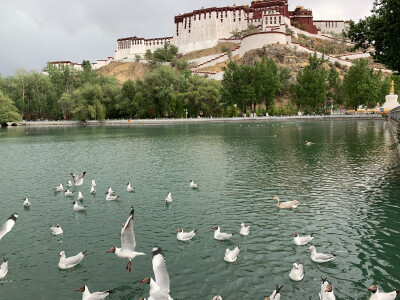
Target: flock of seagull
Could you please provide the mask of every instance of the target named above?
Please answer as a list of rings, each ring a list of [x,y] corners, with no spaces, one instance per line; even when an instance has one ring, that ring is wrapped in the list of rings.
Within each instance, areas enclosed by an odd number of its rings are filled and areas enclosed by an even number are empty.
[[[172,300],[170,293],[170,281],[166,265],[166,259],[161,247],[156,247],[152,249],[152,264],[154,275],[154,279],[151,277],[144,278],[140,283],[144,283],[149,285],[149,298],[140,298],[140,300]],[[135,252],[136,244],[134,229],[134,208],[132,207],[126,222],[122,222],[121,237],[121,243],[120,247],[112,247],[106,253],[113,253],[120,258],[128,260],[126,270],[131,271],[132,261],[135,257],[147,255],[144,252]],[[69,269],[74,267],[80,263],[85,257],[86,251],[77,254],[73,256],[67,257],[64,251],[60,251],[58,267],[61,269]],[[84,285],[76,291],[82,292],[82,300],[97,300],[104,299],[116,289],[91,293],[86,285]],[[372,285],[368,289],[371,293],[370,300],[394,300],[400,292],[400,290],[387,293],[380,292],[376,285]],[[322,281],[319,296],[319,300],[335,300],[333,285],[325,278],[321,277]],[[311,260],[317,263],[325,263],[333,260],[337,256],[333,254],[317,253],[315,246],[311,245],[307,250],[311,250]],[[0,228],[0,241],[13,228],[18,218],[18,214],[14,212]],[[303,262],[293,263],[293,267],[289,274],[289,278],[294,281],[301,281],[304,277]],[[294,244],[301,246],[306,245],[314,239],[313,234],[301,236],[296,232],[292,234]],[[297,200],[281,202],[278,197],[273,197],[276,202],[276,207],[282,209],[296,209],[301,203]],[[226,249],[224,257],[224,261],[231,263],[237,261],[240,251],[239,245],[232,249]],[[231,233],[221,232],[221,227],[217,226],[212,228],[214,231],[214,238],[222,242],[231,239],[235,233]],[[185,232],[180,227],[177,231],[177,239],[184,242],[190,240],[196,236],[197,230]],[[79,205],[77,201],[82,201],[85,199],[79,190],[77,200],[72,202],[74,211],[78,212],[86,210],[86,206]],[[280,300],[282,286],[277,285],[275,289],[269,297],[265,297],[264,300]],[[74,197],[75,192],[65,189],[62,183],[53,189],[56,192],[63,192],[66,197]],[[3,262],[0,266],[0,279],[6,276],[8,272],[8,259],[4,257]],[[84,172],[79,176],[71,172],[75,186],[81,186],[86,172]],[[118,197],[110,186],[106,193],[106,201],[118,200],[119,196]],[[63,232],[60,223],[55,226],[50,226],[51,234],[60,236]],[[249,235],[250,231],[250,227],[242,223],[239,234],[245,236]],[[92,178],[91,185],[90,194],[96,194],[95,188],[97,183]],[[199,185],[190,180],[189,188],[198,189]],[[165,203],[172,203],[172,198],[170,191],[165,199]],[[127,192],[134,192],[135,188],[129,183],[127,183]],[[24,198],[23,207],[28,207],[32,205],[27,198]],[[215,295],[212,300],[222,300],[221,295]],[[67,187],[72,187],[72,181],[67,181]],[[310,142],[305,142],[307,146],[311,145]]]

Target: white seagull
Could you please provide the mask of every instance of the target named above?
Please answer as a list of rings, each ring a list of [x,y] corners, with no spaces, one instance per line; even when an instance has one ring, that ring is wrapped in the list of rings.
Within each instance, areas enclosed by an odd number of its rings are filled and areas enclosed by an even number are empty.
[[[3,262],[0,266],[0,279],[6,276],[8,272],[8,259],[4,258],[3,261]]]
[[[87,206],[81,206],[75,201],[74,201],[70,204],[74,204],[74,211],[78,212],[80,211],[84,211]]]
[[[95,190],[93,185],[92,185],[90,190],[90,194],[94,195],[95,193],[96,195],[96,190]]]
[[[85,285],[80,288],[81,289],[76,290],[76,292],[82,292],[82,300],[100,300],[104,299],[112,293],[115,289],[101,292],[97,292],[91,293],[86,285]]]
[[[60,185],[52,189],[56,192],[62,192],[63,190],[63,184],[61,183]]]
[[[116,192],[114,191],[113,191],[111,187],[109,187],[107,192],[106,191],[106,195],[108,192],[108,194],[112,195]]]
[[[224,259],[226,262],[234,262],[236,261],[240,251],[240,246],[238,246],[233,249],[234,250],[226,249],[226,250],[225,254]]]
[[[94,179],[92,177],[91,182],[91,186],[95,187],[96,185],[96,183]]]
[[[221,233],[220,231],[220,227],[218,226],[211,228],[215,230],[214,234],[214,238],[217,240],[222,240],[220,241],[228,240],[232,237],[234,233],[231,234],[227,233]]]
[[[130,185],[132,184],[128,183],[126,184],[127,186],[127,191],[130,192],[134,192],[135,190],[135,188]]]
[[[197,230],[193,230],[189,232],[183,232],[183,230],[184,229],[180,228],[176,231],[177,233],[177,239],[181,241],[187,241],[193,238],[196,234]]]
[[[332,260],[338,255],[320,253],[317,253],[316,250],[315,246],[312,246],[307,249],[307,250],[311,250],[311,258],[314,262],[321,263],[327,262]]]
[[[0,240],[13,228],[18,217],[18,214],[15,213],[11,215],[7,220],[0,228]]]
[[[29,198],[24,198],[23,201],[24,199],[23,206],[23,207],[27,207],[31,206],[31,204],[28,199]]]
[[[222,297],[220,295],[216,295],[216,297],[215,295],[213,299],[210,300],[222,300]]]
[[[199,185],[194,183],[193,180],[190,180],[190,188],[191,188],[195,189],[199,187]]]
[[[273,199],[277,201],[276,206],[277,207],[283,209],[292,209],[297,208],[297,206],[301,203],[298,200],[288,201],[281,203],[279,197],[275,196]]]
[[[63,231],[60,225],[60,224],[55,225],[57,226],[50,226],[50,230],[51,230],[53,235],[59,235],[63,234]]]
[[[301,261],[299,264],[295,263],[293,263],[293,267],[288,277],[294,281],[301,281],[303,278],[304,277],[303,264]]]
[[[79,264],[83,258],[84,258],[87,251],[86,249],[86,251],[78,253],[77,255],[73,256],[67,258],[64,251],[61,251],[59,255],[60,257],[59,263],[58,266],[61,269],[68,269],[73,267]]]
[[[107,201],[111,201],[116,200],[120,197],[118,196],[114,196],[108,192],[105,194],[107,194],[106,199]]]
[[[165,202],[170,203],[172,202],[171,192],[170,191],[165,199]]]
[[[69,191],[68,189],[64,191],[64,195],[67,197],[73,197],[73,193],[75,192],[71,191]]]
[[[243,223],[241,223],[240,235],[245,235],[246,237],[249,233],[250,226],[245,226],[245,224]]]
[[[307,146],[311,146],[313,143],[314,145],[314,143],[307,141],[306,141],[305,145]]]
[[[376,285],[372,285],[367,289],[371,291],[371,295],[370,300],[394,300],[400,292],[400,289],[396,291],[394,291],[387,293],[380,292],[377,286]]]
[[[313,234],[311,234],[306,236],[300,237],[298,233],[296,232],[291,235],[295,238],[293,240],[296,245],[301,245],[299,246],[305,245],[309,242],[314,239]]]
[[[319,295],[320,300],[334,300],[336,299],[334,294],[332,285],[327,281],[327,278],[322,278],[321,276],[322,281],[321,288]],[[378,299],[380,299],[379,297]]]
[[[78,174],[70,173],[73,178],[73,179],[75,186],[81,186],[83,183],[83,177],[85,176],[86,172],[83,172],[80,176],[76,175]]]
[[[130,259],[125,269],[131,271],[132,260],[137,256],[145,255],[145,253],[139,252],[134,251],[136,246],[134,230],[134,208],[132,207],[130,214],[121,231],[121,248],[112,247],[105,253],[115,253],[118,257],[122,258],[126,258]]]
[[[153,256],[152,261],[153,271],[155,276],[155,280],[149,277],[147,277],[139,283],[146,283],[150,285],[149,297],[148,300],[173,300],[169,295],[170,291],[170,281],[166,266],[166,260],[164,255],[160,247],[155,247],[152,252]]]
[[[83,201],[84,199],[84,198],[81,192],[79,190],[77,200],[79,200]]]
[[[70,180],[67,182],[67,186],[70,187],[72,186],[72,182]]]
[[[264,300],[280,300],[280,290],[282,289],[283,285],[280,287],[277,285],[275,290],[273,292],[269,297],[265,297]]]

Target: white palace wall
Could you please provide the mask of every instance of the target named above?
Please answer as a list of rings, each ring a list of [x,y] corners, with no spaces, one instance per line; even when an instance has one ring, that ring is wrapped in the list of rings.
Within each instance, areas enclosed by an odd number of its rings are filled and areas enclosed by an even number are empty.
[[[320,31],[323,33],[330,33],[332,32],[337,34],[341,34],[343,30],[347,29],[349,26],[349,22],[347,21],[336,21],[330,20],[324,21],[326,20],[319,21],[315,21],[314,19],[313,23],[318,29]]]

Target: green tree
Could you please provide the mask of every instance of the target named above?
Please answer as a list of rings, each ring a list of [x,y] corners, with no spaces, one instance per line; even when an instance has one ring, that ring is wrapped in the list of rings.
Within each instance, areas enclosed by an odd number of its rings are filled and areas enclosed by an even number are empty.
[[[350,67],[349,72],[344,76],[343,85],[343,93],[346,106],[357,110],[358,106],[362,105],[370,107],[374,107],[378,102],[382,102],[382,83],[382,72],[377,72],[375,73],[373,69],[368,67],[368,61],[364,59],[359,59],[354,62],[352,67]]]
[[[375,61],[382,63],[396,72],[400,72],[400,53],[399,49],[400,41],[400,6],[398,0],[375,0],[373,9],[371,10],[372,15],[365,18],[356,23],[351,20],[347,35],[355,43],[355,48],[361,48],[366,51],[371,46],[376,49],[372,54]]]
[[[325,61],[324,57],[320,58],[317,57],[316,53],[315,53],[309,57],[309,64],[302,70],[298,72],[297,79],[297,83],[292,85],[292,101],[297,104],[298,108],[303,109],[309,107],[313,113],[315,112],[317,107],[326,102],[326,96],[327,86],[326,82],[328,75],[328,73],[323,66],[323,64]]]
[[[2,91],[0,91],[0,125],[6,122],[14,122],[21,121],[21,116],[17,108],[14,104],[14,103],[10,98],[6,97]]]

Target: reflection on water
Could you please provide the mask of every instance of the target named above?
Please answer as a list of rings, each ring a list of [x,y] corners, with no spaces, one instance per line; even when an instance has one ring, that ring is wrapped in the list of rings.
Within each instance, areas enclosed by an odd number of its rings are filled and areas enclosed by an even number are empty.
[[[0,280],[0,299],[62,299],[81,298],[74,291],[85,283],[92,291],[117,288],[111,299],[137,299],[148,294],[148,287],[137,283],[147,276],[154,276],[151,264],[151,248],[158,244],[164,249],[171,281],[171,296],[175,299],[210,299],[218,293],[225,299],[259,299],[271,293],[276,284],[283,285],[282,294],[283,299],[318,299],[321,275],[332,282],[338,299],[368,299],[366,287],[376,282],[384,291],[398,289],[400,280],[399,262],[400,196],[400,177],[399,160],[390,148],[391,138],[384,121],[336,121],[332,122],[271,122],[228,124],[199,124],[163,126],[115,127],[0,128],[1,192],[0,224],[13,212],[18,212],[20,216],[14,229],[0,241],[0,256],[9,257],[10,274]],[[135,227],[137,250],[148,254],[134,259],[131,273],[125,271],[126,261],[105,253],[111,246],[120,246],[120,225],[126,220],[131,205],[135,206]],[[74,213],[71,199],[52,191],[54,186],[71,179],[69,172],[81,173],[85,169],[87,173],[83,186],[79,187],[85,198],[86,214]],[[313,243],[319,251],[339,254],[335,261],[319,265],[312,262],[306,246],[295,246],[290,235],[294,232],[316,234]],[[74,271],[57,269],[58,255],[62,249],[70,256],[87,249],[89,254]],[[244,237],[238,235],[223,243],[214,240],[212,226],[220,225],[223,232],[239,231],[241,222],[251,225],[250,234]],[[282,201],[296,199],[302,202],[295,211],[277,210],[272,199],[276,194]],[[304,261],[305,278],[300,282],[291,282],[288,276],[294,262]],[[176,240],[176,231],[180,226],[186,231],[198,228],[198,234],[193,240],[183,243]],[[238,244],[242,246],[237,263],[227,264],[223,259],[226,247],[232,249]],[[121,199],[117,202],[106,202],[104,192],[111,185]],[[60,223],[65,233],[59,237],[52,236],[48,226]],[[89,195],[91,177],[96,179],[97,196]],[[201,185],[199,191],[188,188],[190,178]],[[30,210],[24,210],[21,203],[26,196],[32,204]],[[126,193],[126,182],[131,182],[136,189],[134,193]],[[170,190],[174,201],[165,206],[164,198]],[[315,142],[312,146],[306,146],[305,141]]]

